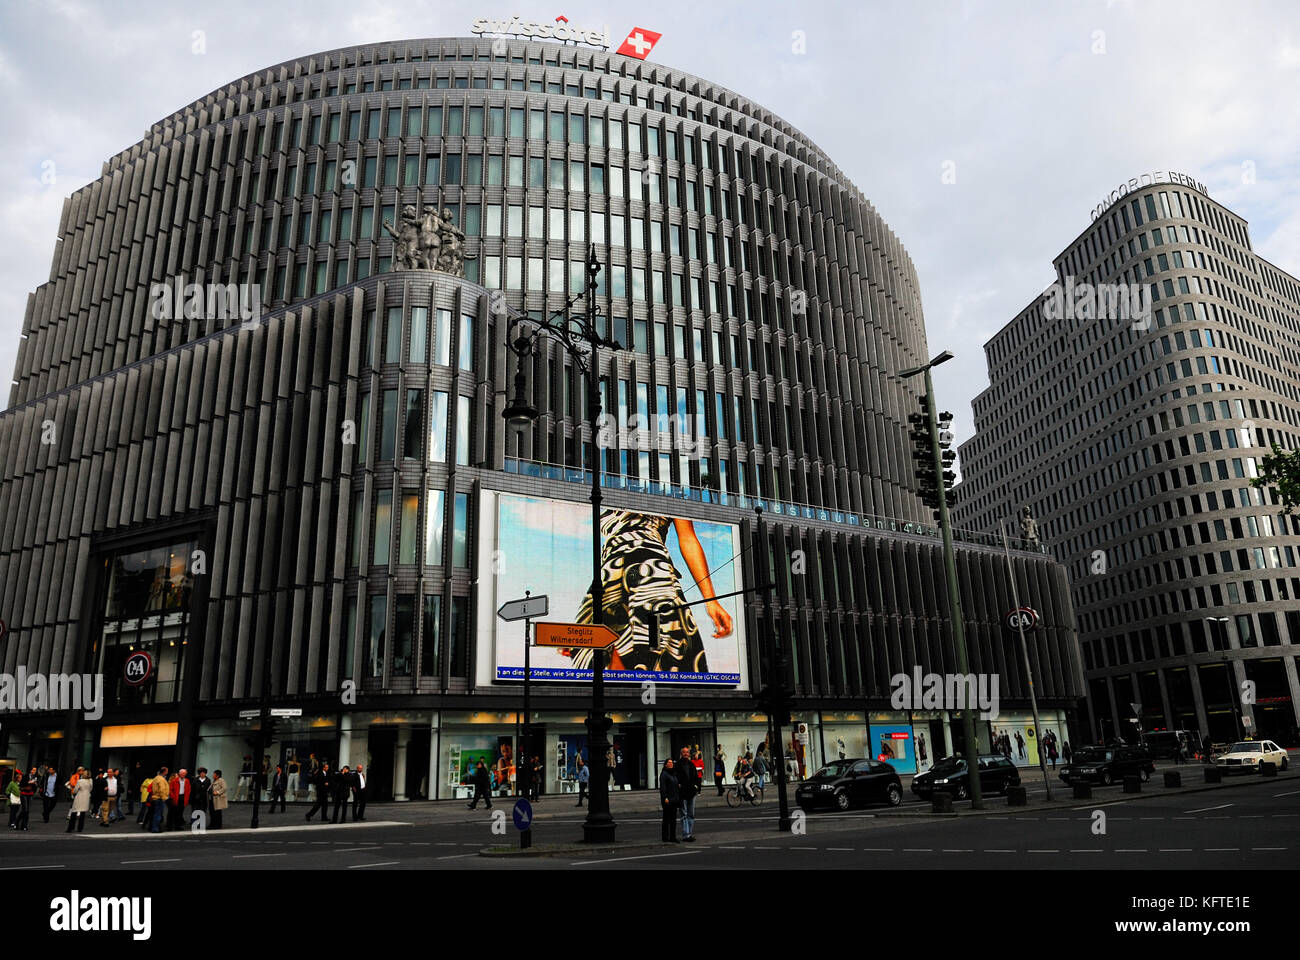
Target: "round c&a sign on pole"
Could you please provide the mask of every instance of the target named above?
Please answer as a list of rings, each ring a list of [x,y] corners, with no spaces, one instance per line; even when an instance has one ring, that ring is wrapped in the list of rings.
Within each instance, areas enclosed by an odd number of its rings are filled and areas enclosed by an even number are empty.
[[[126,683],[132,686],[140,686],[149,680],[153,672],[153,658],[149,653],[143,650],[132,652],[126,659],[123,668],[123,676]]]
[[[1032,608],[1020,607],[1010,611],[1005,615],[1004,622],[1007,629],[1014,631],[1021,629],[1033,629],[1039,625],[1039,614]]]

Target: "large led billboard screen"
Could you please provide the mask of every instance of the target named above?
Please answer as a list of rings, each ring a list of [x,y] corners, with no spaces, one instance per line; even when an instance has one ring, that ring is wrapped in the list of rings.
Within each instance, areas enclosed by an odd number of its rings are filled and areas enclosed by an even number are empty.
[[[602,622],[617,634],[618,640],[607,652],[606,677],[610,682],[669,682],[746,688],[744,596],[726,596],[742,589],[740,532],[738,526],[619,508],[602,511]],[[492,611],[528,592],[549,597],[548,622],[593,623],[591,509],[587,504],[485,491],[481,516],[495,519],[495,529],[483,530],[479,583],[493,585]],[[509,623],[494,616],[479,618],[479,681],[523,680],[523,623]],[[540,681],[583,681],[592,678],[593,651],[532,647],[529,678]],[[651,618],[659,620],[658,645],[652,644]]]

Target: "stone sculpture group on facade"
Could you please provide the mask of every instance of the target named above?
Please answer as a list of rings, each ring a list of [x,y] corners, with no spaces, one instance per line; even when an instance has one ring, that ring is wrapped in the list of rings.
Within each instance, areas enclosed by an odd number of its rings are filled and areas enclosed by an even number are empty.
[[[393,261],[394,270],[422,269],[436,270],[458,276],[464,276],[464,232],[455,225],[451,209],[444,207],[440,215],[436,206],[429,207],[422,216],[418,215],[414,205],[407,205],[403,208],[400,224],[396,227],[387,219],[382,225],[395,242]]]

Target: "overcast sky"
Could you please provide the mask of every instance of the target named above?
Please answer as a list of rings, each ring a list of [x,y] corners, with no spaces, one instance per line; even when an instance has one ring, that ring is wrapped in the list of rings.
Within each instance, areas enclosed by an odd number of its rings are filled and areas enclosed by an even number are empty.
[[[224,0],[220,4],[156,0],[125,2],[3,0],[0,13],[0,297],[0,404],[6,404],[27,295],[48,278],[63,198],[99,175],[103,160],[138,141],[150,124],[240,76],[291,58],[349,45],[407,38],[467,36],[476,17],[551,20],[562,13],[579,26],[608,24],[616,46],[633,26],[664,33],[649,59],[713,80],[774,111],[817,143],[874,204],[908,249],[918,271],[931,351],[951,349],[957,359],[943,367],[938,401],[956,414],[959,439],[972,433],[970,401],[987,383],[982,344],[1052,280],[1051,259],[1090,223],[1090,211],[1113,187],[1143,172],[1173,169],[1205,182],[1212,196],[1248,220],[1255,251],[1292,274],[1300,274],[1300,3],[1279,2],[1002,2],[706,3],[663,0],[644,4],[348,0]],[[205,53],[192,53],[196,30],[204,30]]]

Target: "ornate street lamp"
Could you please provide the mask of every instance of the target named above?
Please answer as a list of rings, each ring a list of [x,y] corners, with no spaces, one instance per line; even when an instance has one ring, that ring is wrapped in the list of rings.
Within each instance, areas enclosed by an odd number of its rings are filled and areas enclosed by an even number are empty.
[[[587,380],[586,418],[590,434],[589,454],[591,477],[593,582],[592,587],[592,624],[603,622],[603,587],[601,557],[601,463],[597,441],[600,412],[598,347],[621,350],[621,344],[602,335],[597,328],[596,289],[601,267],[591,246],[587,266],[585,317],[568,315],[581,293],[570,299],[563,308],[544,320],[534,320],[515,312],[521,322],[518,334],[509,346],[517,359],[513,396],[502,415],[518,431],[537,421],[540,413],[526,400],[523,364],[541,335],[548,335],[568,353]],[[584,826],[584,841],[610,844],[616,840],[616,825],[609,808],[609,774],[606,759],[610,721],[604,710],[604,650],[593,650],[592,708],[587,718],[590,788],[588,811]],[[524,327],[525,322],[535,325],[530,334]]]

